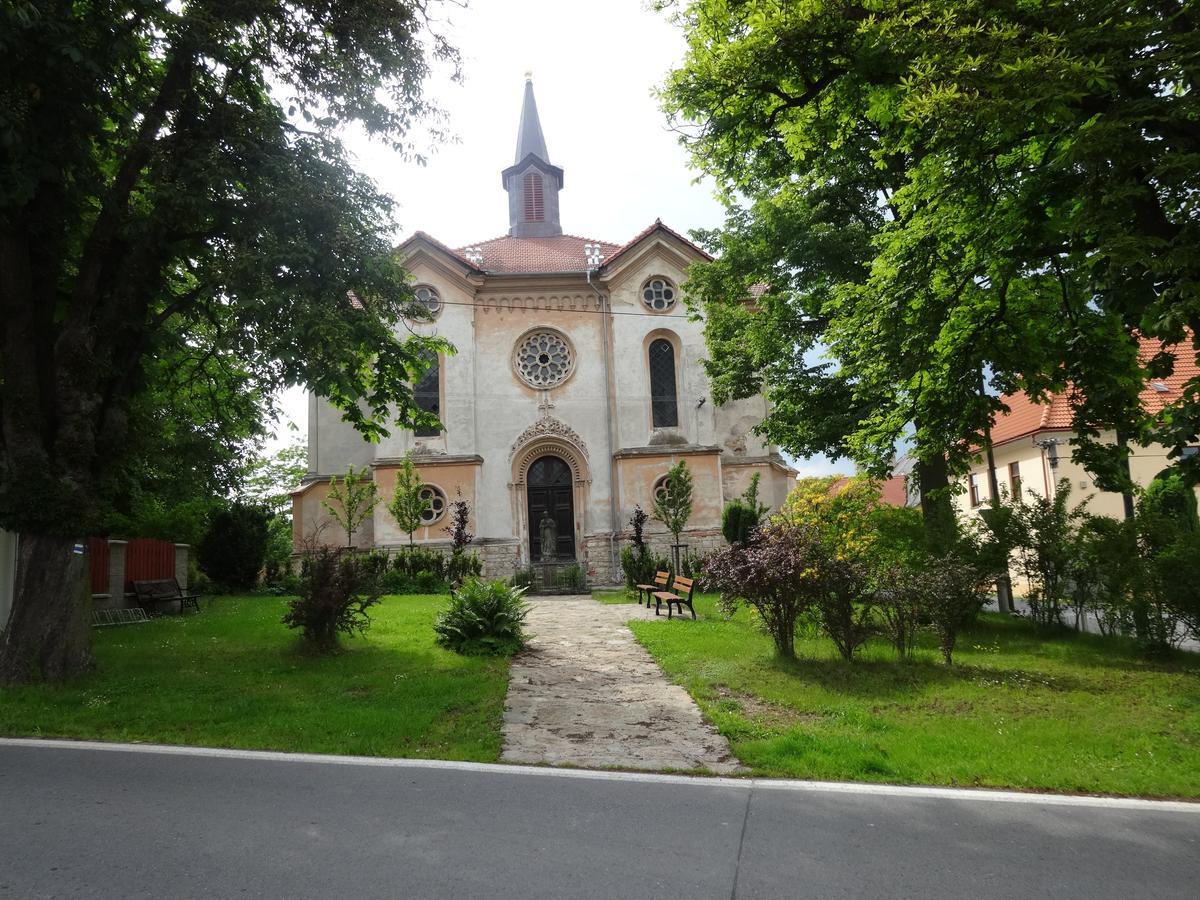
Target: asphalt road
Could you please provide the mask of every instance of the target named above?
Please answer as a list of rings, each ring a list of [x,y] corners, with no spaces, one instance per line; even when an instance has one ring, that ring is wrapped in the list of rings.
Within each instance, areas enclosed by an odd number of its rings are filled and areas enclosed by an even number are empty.
[[[109,749],[0,741],[0,898],[67,897],[490,897],[915,897],[1194,898],[1200,894],[1200,806],[1064,803],[1054,798],[1007,802],[926,792],[877,793],[784,783],[711,781],[655,776],[592,777],[510,767],[451,768],[420,765]]]

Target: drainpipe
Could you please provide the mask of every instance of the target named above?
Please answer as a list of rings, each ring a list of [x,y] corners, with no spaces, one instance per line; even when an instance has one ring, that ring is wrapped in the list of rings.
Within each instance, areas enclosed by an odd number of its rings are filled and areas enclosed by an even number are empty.
[[[614,454],[616,442],[614,432],[615,422],[612,411],[613,395],[612,370],[610,346],[611,320],[608,298],[592,283],[592,274],[596,269],[589,265],[586,270],[586,284],[595,293],[602,315],[606,396],[605,410],[608,439],[608,454],[610,473],[610,532],[609,541],[611,578],[615,579],[619,570],[616,540],[619,519],[618,504],[617,466]]]

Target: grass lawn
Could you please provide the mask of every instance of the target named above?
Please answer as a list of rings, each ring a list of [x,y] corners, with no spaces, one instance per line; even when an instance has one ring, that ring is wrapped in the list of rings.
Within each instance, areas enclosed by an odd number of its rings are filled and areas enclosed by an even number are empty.
[[[721,618],[712,595],[697,598],[698,621],[632,621],[630,627],[671,678],[684,685],[731,744],[736,755],[757,774],[818,779],[981,786],[1170,797],[1200,798],[1200,656],[1180,652],[1157,662],[1142,660],[1128,642],[1072,633],[1045,641],[1024,621],[986,614],[970,634],[961,635],[953,669],[944,667],[929,640],[911,662],[899,663],[885,641],[871,642],[851,665],[841,662],[830,640],[811,634],[797,640],[797,662],[780,660],[745,608],[729,622]]]
[[[435,646],[431,625],[445,596],[390,596],[372,610],[372,624],[364,636],[344,640],[344,651],[330,658],[313,658],[298,651],[298,634],[280,624],[286,603],[275,597],[217,598],[198,615],[167,617],[143,624],[94,629],[97,671],[90,677],[59,687],[34,686],[0,689],[0,735],[62,737],[344,754],[497,761],[508,668],[507,659],[463,657]]]

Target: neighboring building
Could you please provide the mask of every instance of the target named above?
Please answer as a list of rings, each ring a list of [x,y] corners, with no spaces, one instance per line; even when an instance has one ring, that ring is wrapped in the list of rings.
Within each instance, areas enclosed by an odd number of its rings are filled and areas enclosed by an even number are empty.
[[[369,466],[385,500],[392,495],[397,464],[410,451],[435,503],[427,524],[414,538],[425,545],[445,544],[446,508],[459,494],[472,504],[472,529],[488,575],[500,576],[545,557],[584,563],[597,581],[614,580],[618,542],[637,503],[647,511],[671,464],[685,458],[696,482],[694,509],[684,542],[698,551],[718,546],[722,504],[744,490],[755,472],[762,474],[762,500],[777,509],[791,485],[792,473],[775,449],[752,432],[768,411],[762,396],[715,407],[701,362],[705,352],[702,323],[690,320],[682,302],[688,264],[708,258],[703,251],[659,221],[622,245],[562,233],[558,206],[564,171],[549,160],[530,82],[526,81],[515,162],[500,174],[508,197],[509,232],[456,250],[419,231],[398,249],[417,286],[417,296],[436,316],[429,324],[397,323],[397,329],[439,334],[455,344],[458,354],[444,358],[415,388],[419,404],[439,414],[445,430],[434,432],[397,431],[377,445],[365,442],[327,402],[309,396],[309,473],[294,496],[294,525],[297,542],[320,532],[327,543],[339,542],[320,501],[328,492],[328,479],[352,466]],[[408,542],[382,503],[356,535],[356,545],[392,549]],[[542,547],[545,534],[554,536],[554,550]]]
[[[1058,482],[1065,478],[1070,483],[1075,503],[1089,497],[1088,509],[1092,514],[1120,518],[1124,516],[1123,495],[1099,490],[1088,472],[1071,460],[1072,415],[1067,394],[1057,394],[1040,404],[1032,402],[1024,393],[1003,397],[1009,412],[998,417],[992,429],[993,452],[998,485],[1010,495],[1026,496],[1029,490],[1043,497],[1052,496]],[[1169,378],[1149,380],[1141,394],[1143,407],[1152,414],[1180,399],[1182,386],[1200,373],[1193,354],[1183,354],[1177,357],[1174,373]],[[961,491],[955,499],[961,512],[970,513],[985,505],[991,498],[986,457],[976,459],[970,473],[960,480]],[[1158,445],[1143,447],[1131,444],[1130,471],[1135,483],[1145,486],[1173,462],[1167,458],[1168,448]],[[1141,350],[1143,364],[1159,351],[1158,341],[1144,341]],[[1116,443],[1115,432],[1101,435],[1101,440]],[[1188,452],[1196,453],[1198,448],[1192,446]]]

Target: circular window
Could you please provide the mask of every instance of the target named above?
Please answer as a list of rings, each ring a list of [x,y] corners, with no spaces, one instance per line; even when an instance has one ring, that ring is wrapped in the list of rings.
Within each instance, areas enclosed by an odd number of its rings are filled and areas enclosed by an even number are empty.
[[[531,386],[540,389],[551,388],[564,382],[573,370],[574,358],[572,350],[565,337],[557,332],[549,330],[539,330],[528,334],[519,341],[514,356],[515,367],[522,380]]]
[[[420,499],[427,502],[428,506],[422,511],[421,516],[422,523],[426,526],[432,525],[442,518],[445,512],[447,503],[446,496],[442,490],[436,486],[425,484],[419,492]]]
[[[415,289],[414,294],[417,304],[425,309],[431,317],[437,315],[441,308],[442,303],[436,290],[428,286],[421,285]]]
[[[645,283],[642,290],[642,297],[645,304],[652,310],[660,312],[668,310],[675,304],[675,289],[669,281],[661,278],[653,278]]]
[[[659,478],[654,484],[653,489],[653,493],[656,501],[661,501],[665,499],[669,486],[669,476],[665,475]]]

